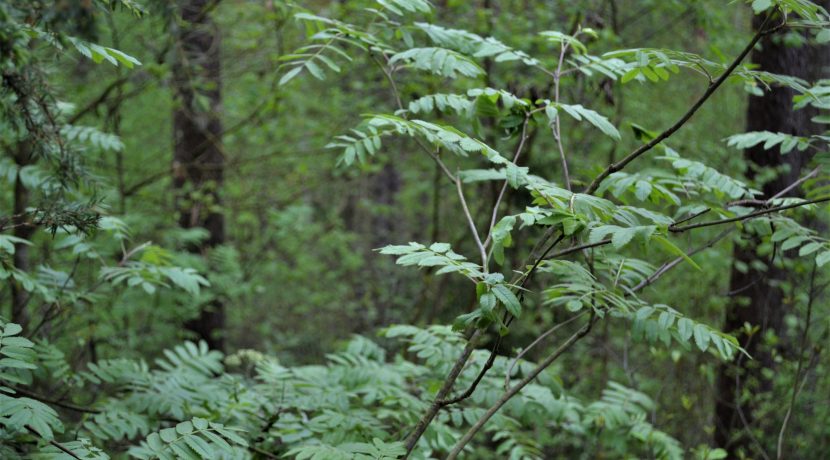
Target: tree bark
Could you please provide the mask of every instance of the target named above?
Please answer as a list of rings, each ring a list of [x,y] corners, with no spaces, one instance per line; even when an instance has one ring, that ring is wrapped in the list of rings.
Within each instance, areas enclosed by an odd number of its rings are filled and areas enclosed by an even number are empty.
[[[762,368],[775,368],[772,350],[763,344],[763,336],[769,332],[782,337],[784,316],[790,307],[781,286],[788,276],[788,272],[769,255],[763,261],[757,253],[761,239],[757,235],[744,234],[734,248],[730,282],[730,297],[723,330],[735,334],[741,344],[754,359],[739,357],[736,362],[721,365],[717,379],[715,443],[729,451],[731,458],[738,458],[739,450],[750,456],[754,449],[766,447],[757,444],[747,431],[749,426],[763,428],[755,418],[753,401],[742,400],[741,393],[748,391],[756,395],[772,390],[772,381],[762,375]],[[747,109],[746,131],[771,131],[803,136],[822,132],[820,127],[809,120],[817,113],[809,109],[793,110],[793,90],[786,88],[775,88],[760,97],[751,96]],[[830,58],[827,47],[808,45],[794,47],[783,44],[783,33],[778,33],[763,38],[753,55],[753,62],[762,70],[778,74],[789,75],[812,81],[826,76]],[[765,150],[761,144],[745,151],[743,155],[749,166],[748,177],[753,180],[761,168],[775,168],[780,171],[773,179],[764,183],[761,188],[766,198],[771,197],[798,179],[810,157],[809,152],[792,152],[783,156],[778,149]],[[757,31],[762,17],[756,15],[752,25]],[[753,333],[745,333],[745,323],[757,328]],[[752,266],[762,261],[763,267]],[[822,0],[826,8],[830,1]]]
[[[187,249],[201,253],[225,242],[225,222],[220,206],[220,191],[223,181],[224,157],[221,145],[222,125],[220,117],[221,104],[220,39],[218,29],[210,18],[209,11],[217,2],[210,0],[184,0],[180,6],[180,16],[176,33],[177,42],[173,72],[173,84],[176,100],[173,116],[174,130],[173,185],[176,191],[176,203],[180,226],[184,228],[205,228],[209,237],[200,244]],[[198,317],[188,323],[187,327],[208,343],[212,348],[223,349],[224,343],[221,335],[225,322],[224,306],[220,300],[215,300],[202,307]]]
[[[30,193],[20,177],[22,168],[31,164],[31,151],[30,144],[27,140],[20,142],[14,160],[18,168],[18,172],[14,186],[13,221],[14,227],[12,232],[15,237],[30,240],[35,230],[26,214],[30,199]],[[27,328],[29,317],[26,307],[30,298],[29,294],[18,282],[11,278],[11,321]],[[15,251],[13,257],[14,268],[25,273],[30,273],[30,265],[29,246],[25,244],[15,244]]]

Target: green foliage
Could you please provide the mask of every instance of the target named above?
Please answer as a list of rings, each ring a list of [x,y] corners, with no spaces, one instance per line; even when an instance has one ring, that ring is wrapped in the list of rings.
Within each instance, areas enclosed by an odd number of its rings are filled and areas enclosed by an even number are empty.
[[[182,6],[150,1],[146,10],[131,0],[98,0],[69,5],[16,1],[0,4],[0,65],[3,70],[0,177],[6,184],[0,243],[1,299],[15,318],[0,322],[0,458],[207,458],[392,459],[407,455],[405,439],[434,404],[441,405],[413,448],[412,459],[444,458],[472,428],[482,428],[461,451],[467,458],[726,458],[726,451],[708,447],[714,372],[730,363],[756,365],[732,333],[767,344],[779,367],[765,370],[783,399],[770,401],[758,424],[776,423],[784,402],[820,421],[827,413],[814,396],[827,393],[820,345],[827,337],[820,293],[830,255],[830,241],[811,227],[826,218],[825,202],[828,192],[828,135],[765,131],[731,134],[724,143],[737,150],[760,146],[771,155],[811,153],[810,175],[783,197],[763,196],[764,182],[786,169],[744,172],[744,164],[715,141],[739,129],[736,98],[784,87],[794,92],[794,108],[814,111],[813,122],[828,125],[830,84],[767,72],[726,58],[749,38],[734,30],[752,14],[771,14],[783,42],[827,42],[828,12],[806,0],[753,0],[743,10],[713,2],[612,2],[563,2],[554,9],[509,1],[490,6],[406,0],[307,3],[277,2],[209,4],[201,25],[223,37],[212,50],[223,59],[221,85],[204,81],[197,64],[188,78],[200,106],[202,93],[221,90],[223,177],[181,197],[168,191],[182,179],[179,162],[170,167],[169,139],[182,140],[180,113],[189,94],[169,94],[182,64]],[[724,306],[743,291],[723,294],[729,269],[775,285],[787,307],[779,337],[748,322],[740,331],[720,331]],[[671,126],[693,98],[722,80],[726,94],[714,114],[701,109],[670,141],[632,122],[633,137],[619,134],[634,115],[649,125]],[[216,331],[231,353],[211,349],[187,330],[198,314],[222,306],[228,321]],[[827,439],[825,427],[793,418],[793,452]],[[223,217],[223,239],[197,225],[206,216]],[[757,258],[747,265],[730,258],[745,247],[757,248]],[[756,401],[759,382],[749,379],[741,399]],[[655,42],[654,48],[615,49],[633,42]],[[182,198],[195,203],[189,215],[180,213]],[[459,377],[446,395],[440,390],[454,373]],[[708,227],[730,227],[713,241]],[[814,346],[788,347],[797,337]],[[690,23],[668,22],[671,11]],[[381,325],[381,339],[369,337]]]
[[[246,446],[247,442],[234,430],[227,428],[221,424],[212,422],[199,418],[193,418],[192,421],[181,422],[170,428],[166,428],[148,435],[141,445],[130,449],[129,454],[135,458],[144,459],[160,458],[165,459],[205,459],[228,455],[233,456],[237,451],[234,446]]]

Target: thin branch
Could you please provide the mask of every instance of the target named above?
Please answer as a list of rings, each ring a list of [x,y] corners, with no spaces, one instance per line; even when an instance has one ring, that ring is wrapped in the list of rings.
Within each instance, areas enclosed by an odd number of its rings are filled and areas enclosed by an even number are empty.
[[[372,60],[376,63],[383,73],[389,83],[394,97],[397,105],[400,110],[404,110],[403,104],[398,91],[396,83],[390,71],[376,58],[374,54],[370,52],[369,54]]]
[[[777,460],[783,459],[783,451],[784,437],[797,397],[800,392],[799,383],[803,366],[803,356],[807,341],[809,328],[811,323],[813,306],[815,295],[815,283],[817,266],[814,262],[810,280],[810,287],[805,324],[800,340],[799,354],[797,366],[793,384],[791,399],[779,432],[777,443]]]
[[[806,181],[815,176],[820,172],[821,167],[818,166],[809,173],[796,181],[777,193],[773,196],[767,201],[768,203],[774,200],[783,196],[787,193],[799,186]]]
[[[587,313],[587,310],[584,311],[570,318],[563,322],[556,324],[538,337],[530,344],[520,352],[517,355],[511,362],[506,373],[504,386],[505,390],[509,389],[510,377],[515,366],[521,358],[535,346],[547,337],[559,329],[569,324]]]
[[[486,273],[488,269],[487,256],[487,252],[481,240],[463,194],[460,180],[457,175],[455,181],[459,198],[470,229],[476,243],[479,249],[482,261],[482,268]]]
[[[96,409],[92,409],[65,402],[58,400],[50,399],[44,396],[16,387],[15,386],[14,391],[26,397],[51,405],[77,412],[81,413],[98,414],[102,412]]]
[[[445,407],[449,405],[458,403],[470,397],[473,393],[483,378],[489,370],[493,366],[498,349],[501,343],[502,337],[500,334],[494,346],[488,359],[471,385],[460,395],[451,399],[443,400],[440,403],[441,407]]]
[[[112,92],[129,81],[129,78],[135,78],[135,73],[129,77],[122,77],[111,82],[100,94],[81,109],[76,111],[68,120],[67,123],[71,125],[75,123],[88,113],[94,110],[106,100]]]
[[[811,178],[816,176],[820,171],[822,167],[818,166],[806,175],[802,177],[768,199],[767,200],[751,199],[738,200],[727,203],[727,206],[754,206],[759,207],[768,206],[774,200],[783,196]]]
[[[492,417],[496,413],[514,396],[530,383],[542,372],[557,360],[561,355],[582,338],[589,333],[596,317],[593,313],[588,322],[579,330],[571,336],[550,355],[546,358],[532,371],[524,378],[513,387],[506,391],[468,431],[464,435],[454,447],[447,457],[447,460],[455,459],[461,452],[464,448]]]
[[[773,15],[771,11],[766,17],[753,38],[718,79],[709,84],[705,92],[683,116],[670,127],[649,142],[636,149],[619,161],[610,165],[595,178],[583,193],[590,194],[595,192],[603,180],[611,174],[621,170],[630,163],[656,146],[671,136],[690,120],[693,116],[737,68],[744,59],[753,49],[757,43],[765,34],[766,27]]]
[[[79,456],[58,442],[54,440],[47,440],[47,442],[51,445],[55,447],[75,459],[82,460]],[[34,429],[29,425],[25,425],[25,427],[29,432],[38,437],[42,439],[46,440],[43,436]]]
[[[554,120],[553,132],[557,145],[562,165],[565,184],[568,191],[571,191],[571,184],[568,165],[565,152],[561,140],[561,126],[559,113]],[[558,110],[558,106],[560,99],[560,83],[564,58],[566,52],[569,44],[563,41],[561,48],[557,67],[554,74],[554,102]]]
[[[775,212],[804,206],[823,202],[830,201],[830,196],[817,199],[784,206],[757,211],[752,213],[737,217],[713,221],[704,222],[677,227],[676,224],[669,226],[669,231],[673,233],[679,233],[694,229],[699,228],[741,221],[753,218],[758,216]],[[547,259],[554,259],[587,249],[607,245],[613,241],[609,238],[603,240],[576,246],[555,253],[547,257]],[[701,213],[697,213],[693,218]]]
[[[670,225],[668,230],[673,233],[679,233],[694,229],[741,221],[776,212],[824,202],[830,201],[830,196],[812,200],[808,200],[803,202],[787,205],[770,208],[757,211],[744,215],[731,218],[709,221],[681,226]]]
[[[281,458],[280,456],[270,453],[266,451],[265,450],[255,446],[250,445],[246,447],[250,450],[250,451],[258,454],[270,459],[277,459]]]
[[[611,243],[613,241],[609,238],[595,242],[583,244],[559,251],[546,257],[546,259],[555,259],[574,253],[579,252],[583,250],[606,245]]]
[[[632,291],[635,292],[640,290],[652,284],[660,277],[675,266],[687,259],[683,257],[678,257],[664,264],[657,270],[633,288]],[[691,257],[700,252],[713,246],[734,231],[733,227],[722,232],[714,238],[703,245],[687,253],[686,252],[686,257]]]
[[[508,180],[505,179],[492,211],[488,234],[483,244],[486,248],[492,239],[492,234],[498,215],[498,209],[508,186]],[[511,163],[516,164],[521,154],[528,136],[527,135],[527,127],[529,122],[530,116],[526,114],[524,122],[522,126],[521,138]]]
[[[449,169],[445,164],[440,158],[437,153],[434,153],[418,139],[414,139],[416,143],[423,150],[433,159],[443,172],[452,182],[456,182],[457,180],[456,176],[451,173]]]
[[[477,329],[468,340],[464,350],[454,364],[442,386],[437,393],[432,403],[405,441],[405,445],[407,452],[403,458],[408,458],[411,454],[418,441],[441,408],[441,403],[448,395],[470,356],[475,348],[475,344],[478,338],[481,334],[481,330]]]
[[[711,208],[705,208],[705,209],[692,215],[675,222],[674,221],[674,225],[678,225],[692,220],[711,211]]]

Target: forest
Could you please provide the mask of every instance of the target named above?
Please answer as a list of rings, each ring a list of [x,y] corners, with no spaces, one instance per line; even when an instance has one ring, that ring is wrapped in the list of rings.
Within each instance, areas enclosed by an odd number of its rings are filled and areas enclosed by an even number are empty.
[[[512,459],[830,459],[830,214],[830,0],[0,0],[0,459]]]

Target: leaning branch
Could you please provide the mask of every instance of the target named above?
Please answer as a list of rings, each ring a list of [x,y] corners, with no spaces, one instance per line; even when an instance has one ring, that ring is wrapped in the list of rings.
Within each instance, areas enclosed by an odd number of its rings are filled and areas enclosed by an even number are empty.
[[[705,92],[695,103],[677,122],[646,144],[642,145],[619,161],[610,165],[595,178],[583,193],[588,194],[594,193],[602,181],[611,174],[621,170],[630,163],[653,148],[672,135],[688,122],[691,118],[729,77],[752,50],[760,39],[767,33],[766,27],[773,15],[771,11],[766,17],[753,38],[719,78],[709,84]]]
[[[466,202],[462,188],[460,179],[457,174],[455,181],[458,195],[465,215],[472,234],[480,253],[482,265],[482,268],[486,274],[488,270],[488,261],[487,252],[485,247],[481,240],[477,229]]]
[[[15,387],[13,391],[23,396],[51,405],[65,409],[81,413],[98,414],[102,412],[97,409],[93,409],[76,405],[58,400],[51,399],[36,393],[31,392],[20,388]]]
[[[791,209],[824,202],[830,201],[830,196],[809,200],[793,204],[764,209],[747,214],[730,218],[703,222],[681,226],[672,225],[667,229],[673,233],[679,233],[694,229],[718,225],[746,220],[763,215],[785,210]]]
[[[50,439],[48,440],[45,438],[37,431],[29,425],[25,425],[25,427],[29,432],[38,437],[47,441],[51,445],[55,447],[66,454],[75,459],[82,460],[79,456],[64,446],[60,443],[54,440]]]
[[[477,329],[469,339],[462,354],[456,361],[447,377],[435,397],[433,402],[419,421],[405,441],[405,445],[407,452],[403,459],[407,459],[412,452],[418,441],[434,418],[438,413],[442,407],[442,402],[448,396],[463,368],[475,348],[476,342],[481,333],[481,329]]]

